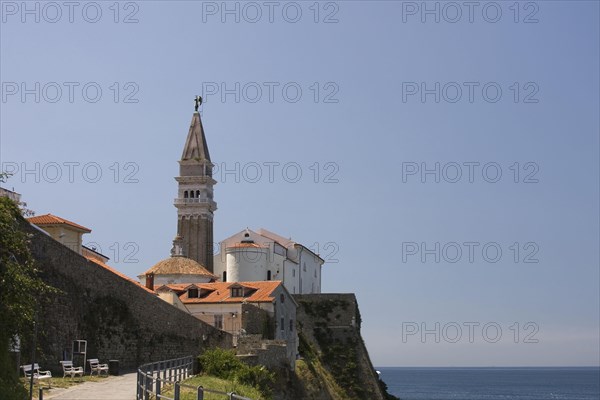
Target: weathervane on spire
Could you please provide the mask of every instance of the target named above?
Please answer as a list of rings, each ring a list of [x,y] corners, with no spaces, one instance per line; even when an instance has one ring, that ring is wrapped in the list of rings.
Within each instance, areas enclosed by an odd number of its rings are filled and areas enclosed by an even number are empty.
[[[200,96],[196,96],[195,99],[195,111],[197,112],[199,107],[202,103],[202,97]]]

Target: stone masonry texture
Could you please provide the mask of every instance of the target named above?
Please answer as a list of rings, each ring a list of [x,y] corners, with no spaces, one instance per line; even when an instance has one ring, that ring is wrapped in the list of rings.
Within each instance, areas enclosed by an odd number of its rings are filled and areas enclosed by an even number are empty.
[[[65,353],[70,357],[73,339],[82,339],[88,341],[87,358],[99,358],[102,363],[114,359],[119,360],[121,371],[131,371],[144,363],[200,354],[206,348],[217,346],[227,348],[232,348],[232,336],[225,333],[168,304],[138,285],[86,259],[28,224],[23,222],[23,230],[30,234],[30,246],[43,280],[61,292],[40,300],[38,347],[36,361],[44,368],[57,372],[61,371],[59,362]],[[22,358],[23,363],[29,362],[30,352],[25,337]],[[82,364],[75,359],[77,366]]]

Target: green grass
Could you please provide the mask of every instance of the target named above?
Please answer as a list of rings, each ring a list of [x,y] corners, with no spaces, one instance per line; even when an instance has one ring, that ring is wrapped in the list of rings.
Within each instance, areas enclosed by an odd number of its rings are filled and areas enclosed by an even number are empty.
[[[82,377],[76,377],[72,378],[68,377],[64,378],[60,377],[53,377],[48,379],[44,379],[39,382],[34,381],[33,392],[33,397],[37,398],[39,391],[39,387],[48,388],[67,388],[86,382],[98,382],[106,379],[106,375],[100,377],[87,375]],[[28,393],[30,383],[29,379],[21,378],[20,380]]]
[[[199,375],[188,379],[183,382],[184,384],[194,386],[202,386],[208,389],[229,393],[234,392],[238,395],[250,398],[254,400],[270,400],[263,395],[254,387],[211,376],[203,375]],[[181,387],[181,400],[196,400],[196,396],[197,392],[195,390]],[[223,395],[218,395],[205,393],[204,400],[223,400],[228,398]],[[173,388],[171,387],[162,392],[166,395],[173,395]]]

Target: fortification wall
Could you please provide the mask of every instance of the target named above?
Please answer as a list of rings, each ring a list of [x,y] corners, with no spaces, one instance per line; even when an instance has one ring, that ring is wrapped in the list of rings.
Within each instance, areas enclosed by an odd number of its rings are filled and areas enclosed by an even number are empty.
[[[335,382],[333,385],[327,384],[322,385],[323,392],[327,392],[326,396],[322,393],[313,398],[326,399],[359,399],[382,400],[386,398],[379,384],[379,379],[375,371],[360,332],[361,319],[357,301],[354,294],[305,294],[307,295],[293,295],[298,304],[297,314],[298,332],[301,338],[300,353],[308,364],[312,364],[310,368],[317,369],[322,365],[329,373]]]
[[[65,349],[70,354],[72,339],[84,339],[88,341],[87,358],[98,358],[103,362],[113,359],[119,359],[121,370],[132,370],[143,363],[174,358],[189,355],[199,355],[205,348],[217,346],[227,348],[232,348],[232,337],[165,302],[138,285],[83,257],[28,224],[24,222],[23,229],[31,235],[31,249],[42,278],[45,282],[62,292],[47,299],[40,299],[39,328],[38,343],[40,350],[36,361],[45,368],[58,371]],[[29,349],[24,347],[21,361],[29,362]]]

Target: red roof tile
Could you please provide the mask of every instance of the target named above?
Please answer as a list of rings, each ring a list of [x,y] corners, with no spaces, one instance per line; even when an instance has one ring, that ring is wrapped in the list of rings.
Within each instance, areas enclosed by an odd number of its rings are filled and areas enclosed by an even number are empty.
[[[143,275],[151,273],[157,275],[182,274],[206,276],[216,280],[217,277],[211,273],[203,266],[199,263],[189,258],[180,256],[173,256],[160,261],[150,268]]]
[[[156,289],[157,290],[168,288],[178,293],[181,301],[185,304],[222,303],[261,302],[273,302],[275,299],[273,292],[283,283],[280,281],[255,281],[253,282],[226,282],[173,284],[163,285]],[[191,285],[212,292],[202,298],[188,298],[188,294],[186,290]],[[251,291],[250,295],[246,297],[231,297],[231,287],[241,286],[245,288],[245,291]]]
[[[92,231],[90,229],[60,217],[50,214],[45,214],[47,215],[35,216],[26,219],[31,223],[40,226],[48,225],[52,225],[65,224],[88,233]]]

